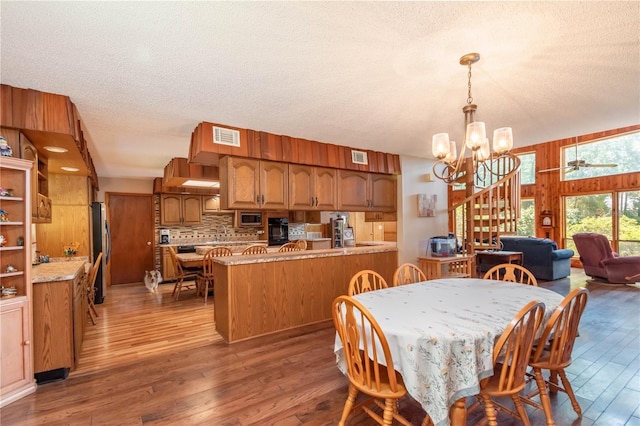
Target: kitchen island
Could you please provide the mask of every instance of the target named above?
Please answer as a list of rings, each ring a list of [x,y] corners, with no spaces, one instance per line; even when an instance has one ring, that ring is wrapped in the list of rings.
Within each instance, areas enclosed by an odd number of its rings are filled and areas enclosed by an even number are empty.
[[[339,295],[347,294],[349,281],[356,272],[367,268],[379,272],[390,284],[398,262],[396,244],[380,244],[353,248],[315,250],[257,255],[239,255],[215,258],[214,279],[214,309],[216,329],[225,340],[230,343],[300,326],[331,319],[331,303]]]
[[[40,264],[32,268],[31,276],[33,284],[33,330],[34,372],[38,383],[66,377],[69,371],[75,367],[81,349],[87,317],[87,304],[86,289],[83,284],[87,262],[85,257],[83,260],[65,260]]]

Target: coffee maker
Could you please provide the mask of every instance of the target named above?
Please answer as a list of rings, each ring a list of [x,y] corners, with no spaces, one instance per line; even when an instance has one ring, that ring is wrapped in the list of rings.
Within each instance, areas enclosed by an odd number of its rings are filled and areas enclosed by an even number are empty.
[[[344,235],[345,219],[342,217],[339,217],[330,219],[331,234],[332,244],[332,248],[345,248],[344,241]]]
[[[159,244],[169,244],[170,242],[170,230],[168,229],[160,229],[159,233]]]

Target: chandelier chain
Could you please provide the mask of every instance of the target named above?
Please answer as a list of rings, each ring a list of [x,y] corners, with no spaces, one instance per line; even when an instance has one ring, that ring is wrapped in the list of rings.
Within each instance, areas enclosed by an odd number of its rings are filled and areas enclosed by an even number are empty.
[[[472,104],[473,100],[473,98],[471,92],[471,78],[472,74],[471,69],[471,62],[469,62],[468,67],[469,68],[468,75],[468,93],[467,104]]]

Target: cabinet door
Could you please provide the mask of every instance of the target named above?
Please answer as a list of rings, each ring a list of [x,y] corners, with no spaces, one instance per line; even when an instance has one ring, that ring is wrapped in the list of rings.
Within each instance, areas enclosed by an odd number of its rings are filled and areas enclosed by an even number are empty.
[[[182,216],[181,215],[181,195],[165,194],[161,194],[160,201],[160,221],[161,225],[180,225]]]
[[[33,330],[34,372],[38,373],[60,368],[70,368],[74,367],[73,340],[73,330],[72,305],[73,301],[72,280],[37,283],[33,285]]]
[[[0,393],[5,397],[11,391],[33,382],[33,373],[31,369],[29,326],[29,322],[28,301],[26,299],[22,301],[14,303],[5,303],[0,308],[0,346],[2,363],[2,367],[0,373]]]
[[[313,191],[315,174],[314,173],[314,168],[308,166],[291,164],[289,167],[289,210],[307,210],[312,208],[315,204],[315,195]]]
[[[270,209],[288,209],[289,205],[288,196],[289,192],[288,177],[288,164],[268,161],[260,161],[260,194],[261,208]]]
[[[213,196],[202,196],[202,209],[203,213],[235,213],[231,210],[225,210],[221,209],[220,195]]]
[[[221,204],[223,208],[241,209],[245,208],[254,209],[260,208],[260,180],[259,161],[247,158],[226,157],[221,160],[220,173],[221,171]]]
[[[175,278],[175,268],[170,254],[168,248],[164,247],[162,249],[162,272],[163,280],[168,281]]]
[[[390,211],[388,212],[396,211],[396,195],[397,181],[396,176],[392,175],[374,174],[370,174],[371,190],[370,201],[371,199],[370,209],[378,211]]]
[[[182,225],[191,225],[200,224],[202,221],[202,199],[200,195],[182,195]]]
[[[366,211],[369,207],[369,177],[367,173],[343,170],[339,170],[338,175],[338,207],[340,210],[355,211]]]
[[[323,168],[315,168],[314,190],[313,191],[315,195],[315,203],[314,208],[321,210],[333,210],[337,208],[337,175],[335,169]]]

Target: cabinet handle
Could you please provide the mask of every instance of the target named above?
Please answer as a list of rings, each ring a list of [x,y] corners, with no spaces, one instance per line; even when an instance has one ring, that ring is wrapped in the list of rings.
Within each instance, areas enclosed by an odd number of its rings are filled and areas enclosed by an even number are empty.
[[[256,198],[256,203],[259,204],[260,204],[260,195],[257,195]]]
[[[261,197],[261,201],[264,206],[265,203],[265,198],[263,194]]]
[[[314,201],[315,203],[314,198],[315,197],[311,197],[311,203],[310,203],[313,208],[314,205]]]
[[[318,197],[315,197],[315,206],[318,206]]]
[[[30,345],[31,342],[28,340],[27,340],[23,342],[23,346],[27,346]]]

